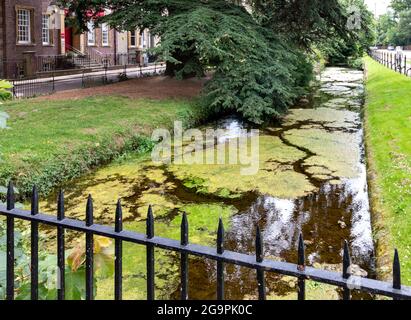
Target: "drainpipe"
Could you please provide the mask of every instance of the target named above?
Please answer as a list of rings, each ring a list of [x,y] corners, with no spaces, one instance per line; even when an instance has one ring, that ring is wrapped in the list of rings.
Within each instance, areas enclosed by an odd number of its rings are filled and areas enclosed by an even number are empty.
[[[1,67],[3,71],[3,77],[6,78],[10,75],[7,74],[7,59],[8,55],[6,43],[6,30],[7,26],[5,18],[6,16],[6,14],[5,9],[6,11],[5,1],[4,1],[0,4],[2,7],[2,21],[3,25],[2,32],[3,33],[2,36],[3,43],[0,44],[2,47],[3,55],[0,59],[2,59],[4,60],[0,62],[3,64]]]
[[[117,63],[117,31],[116,29],[112,29],[114,30],[114,64],[116,67]]]

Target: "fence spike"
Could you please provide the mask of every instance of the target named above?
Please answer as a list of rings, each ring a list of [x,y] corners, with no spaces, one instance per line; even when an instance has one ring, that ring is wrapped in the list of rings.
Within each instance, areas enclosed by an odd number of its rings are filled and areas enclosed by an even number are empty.
[[[217,253],[219,254],[223,254],[224,250],[224,234],[225,232],[223,222],[221,217],[219,220],[217,235]]]
[[[31,221],[31,250],[30,254],[31,258],[31,269],[31,300],[38,300],[38,222],[34,221]],[[38,214],[39,210],[39,203],[37,187],[34,185],[32,190],[31,205],[31,215],[34,216]]]
[[[349,250],[349,246],[347,241],[345,240],[344,244],[343,257],[343,277],[344,279],[348,279],[350,276],[348,270],[351,264],[351,260]]]
[[[217,300],[224,300],[224,267],[224,263],[221,261],[217,261]],[[224,252],[224,233],[225,233],[222,219],[220,216],[219,221],[217,233],[217,253],[219,254],[223,254]]]
[[[39,212],[39,200],[38,193],[36,185],[34,185],[32,190],[31,205],[31,215],[37,215]]]
[[[7,194],[7,200],[6,198],[7,206],[7,210],[13,210],[15,207],[15,198],[14,187],[12,181],[10,180],[8,185]]]
[[[304,241],[302,233],[300,233],[298,243],[298,263],[297,267],[299,271],[305,271],[305,248]],[[299,277],[298,280],[298,300],[305,300],[305,278],[303,277]]]
[[[263,262],[263,243],[260,228],[261,227],[257,226],[256,233],[255,245],[256,249],[256,261],[259,263]]]
[[[58,195],[57,204],[57,217],[60,221],[64,219],[65,217],[64,197],[64,191],[62,190],[61,189]]]
[[[91,195],[89,195],[87,200],[86,213],[86,226],[90,226],[93,225],[93,200]]]
[[[349,268],[351,264],[351,257],[350,257],[348,241],[345,240],[344,244],[343,255],[343,278],[345,279],[349,279],[350,275],[349,270]],[[351,293],[349,288],[345,287],[343,293],[343,299],[346,300],[350,300]]]
[[[180,260],[181,282],[181,300],[187,300],[188,298],[188,254],[185,252],[181,252],[180,256],[181,260]],[[183,246],[187,246],[189,242],[188,234],[189,230],[188,231],[188,226],[187,213],[183,212],[181,224],[181,245]]]
[[[59,226],[57,228],[57,264],[59,272],[59,286],[57,290],[57,300],[65,300],[65,232],[63,227]],[[58,195],[57,202],[57,217],[58,221],[62,221],[65,217],[64,196],[64,191],[60,190]]]
[[[155,300],[155,274],[154,253],[154,249],[153,245],[149,244],[146,247],[146,258],[147,280],[147,300]],[[154,218],[151,204],[148,209],[146,225],[146,235],[148,239],[154,238]]]
[[[153,214],[152,207],[153,206],[149,205],[147,216],[146,227],[146,234],[149,239],[153,238],[154,236],[154,218]]]
[[[396,289],[401,289],[401,269],[399,256],[398,251],[396,248],[394,253],[393,270],[393,288]]]
[[[260,228],[257,224],[256,233],[255,243],[256,251],[256,262],[259,263],[263,262],[264,258],[263,247],[263,242],[261,234]],[[257,268],[256,271],[257,275],[257,279],[258,291],[259,300],[265,300],[266,298],[265,285],[265,281],[264,270],[260,268]]]
[[[181,245],[184,246],[188,245],[188,225],[187,214],[184,212],[182,216],[181,229]]]
[[[114,276],[115,294],[115,300],[122,300],[122,240],[119,239],[115,239],[115,272]],[[115,232],[120,232],[123,230],[122,211],[121,203],[120,198],[117,202],[115,216]]]
[[[122,218],[123,220],[122,213],[122,209],[121,202],[120,198],[117,202],[115,216],[115,232],[121,232],[123,229],[123,223]]]
[[[94,282],[93,278],[94,264],[93,258],[94,254],[93,252],[94,246],[93,234],[91,232],[87,232],[86,235],[86,273],[85,271],[86,277],[86,300],[93,300],[94,292]],[[86,211],[86,226],[89,227],[93,225],[93,201],[91,195],[88,196]]]
[[[298,249],[298,266],[303,267],[301,271],[303,271],[305,268],[305,248],[304,241],[302,233],[301,232],[299,236]]]

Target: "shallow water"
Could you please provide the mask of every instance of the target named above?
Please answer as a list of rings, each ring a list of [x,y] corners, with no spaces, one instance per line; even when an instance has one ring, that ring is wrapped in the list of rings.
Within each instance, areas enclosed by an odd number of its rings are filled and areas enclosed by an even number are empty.
[[[149,160],[139,159],[116,163],[101,169],[66,187],[67,215],[84,219],[85,199],[90,192],[94,197],[96,222],[113,224],[116,199],[121,196],[127,229],[144,232],[146,211],[149,204],[154,205],[157,235],[179,239],[180,212],[187,211],[190,223],[190,242],[214,246],[218,216],[223,217],[226,229],[225,247],[230,250],[253,254],[255,226],[259,225],[263,234],[265,257],[295,262],[298,236],[301,231],[304,235],[308,264],[334,270],[341,270],[341,250],[344,239],[349,241],[354,263],[373,276],[373,247],[364,156],[361,115],[363,88],[363,72],[340,68],[327,68],[320,77],[318,87],[308,99],[292,109],[279,125],[262,129],[260,133],[259,172],[254,176],[239,176],[238,167],[227,164],[219,165],[155,165]],[[215,262],[192,258],[190,262],[189,283],[189,295],[191,299],[215,299]],[[145,262],[144,250],[125,245],[125,298],[144,298]],[[178,269],[179,261],[175,254],[157,252],[157,296],[164,298],[179,298]],[[231,299],[255,298],[257,290],[254,271],[234,266],[226,266],[226,298]],[[268,297],[293,297],[295,291],[295,280],[267,274]],[[206,126],[227,129],[225,136],[216,142],[220,144],[238,136],[246,125],[234,118],[226,118]],[[111,294],[112,280],[98,279],[98,297],[107,298]],[[316,298],[338,297],[339,292],[325,287],[312,287]],[[54,196],[41,204],[48,212],[56,210]]]

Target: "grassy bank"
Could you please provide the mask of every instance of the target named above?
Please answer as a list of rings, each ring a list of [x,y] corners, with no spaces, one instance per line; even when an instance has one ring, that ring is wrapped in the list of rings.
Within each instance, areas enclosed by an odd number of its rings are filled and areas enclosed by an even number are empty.
[[[15,181],[21,195],[29,194],[32,184],[37,184],[41,193],[45,194],[61,183],[81,175],[98,165],[105,163],[128,152],[147,152],[153,144],[149,139],[152,129],[160,127],[171,127],[174,120],[181,120],[187,125],[193,125],[203,117],[194,101],[185,100],[160,100],[134,99],[117,96],[107,96],[103,97],[90,97],[73,100],[50,101],[46,100],[25,100],[6,103],[0,106],[0,111],[6,112],[10,117],[7,121],[8,129],[1,130],[0,151],[0,186],[4,186],[10,178]]]
[[[375,236],[377,243],[379,270],[384,275],[388,275],[391,271],[393,248],[398,248],[400,255],[402,267],[403,281],[411,285],[411,102],[411,79],[388,69],[367,57],[366,61],[367,79],[366,84],[367,92],[366,111],[366,140],[368,152],[369,175],[373,212]]]

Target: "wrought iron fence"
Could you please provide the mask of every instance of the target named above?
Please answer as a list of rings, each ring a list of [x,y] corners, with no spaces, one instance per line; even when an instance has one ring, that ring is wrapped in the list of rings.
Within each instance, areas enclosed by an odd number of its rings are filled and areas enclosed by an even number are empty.
[[[14,98],[28,98],[37,96],[50,94],[54,92],[59,91],[92,87],[123,81],[129,79],[163,74],[166,65],[162,62],[156,62],[148,67],[124,65],[122,68],[115,69],[111,69],[107,67],[96,70],[92,72],[88,70],[80,70],[80,73],[63,76],[58,76],[54,73],[51,73],[47,78],[38,78],[15,80],[10,80],[13,85],[12,92]]]
[[[31,201],[31,211],[26,211],[15,208],[15,198],[13,185],[10,181],[7,192],[6,207],[0,207],[0,214],[6,216],[7,258],[6,295],[8,300],[13,300],[15,287],[14,256],[14,228],[16,218],[31,221],[31,300],[39,299],[38,280],[39,224],[57,227],[57,267],[61,270],[65,270],[65,230],[74,230],[85,234],[86,255],[85,266],[85,278],[86,300],[93,300],[94,278],[93,236],[97,235],[115,239],[115,249],[114,296],[116,300],[122,300],[122,242],[128,242],[146,246],[147,300],[155,300],[155,267],[154,248],[159,248],[180,254],[181,300],[189,299],[188,284],[188,259],[189,255],[213,260],[217,262],[217,276],[216,291],[218,300],[224,300],[225,295],[224,284],[224,264],[232,264],[249,268],[256,270],[256,281],[258,285],[258,296],[260,300],[266,300],[265,272],[271,272],[294,277],[298,279],[298,300],[304,300],[306,295],[306,279],[343,288],[343,299],[347,300],[351,298],[351,285],[352,277],[349,272],[351,263],[348,242],[344,244],[342,264],[343,268],[343,273],[321,270],[307,266],[305,262],[305,248],[303,238],[300,234],[298,249],[298,259],[297,264],[268,260],[264,258],[263,241],[258,226],[255,239],[255,255],[250,255],[224,250],[224,228],[221,218],[218,225],[216,248],[192,244],[189,243],[188,222],[186,214],[182,216],[180,241],[155,236],[153,211],[149,206],[146,223],[146,234],[142,234],[123,230],[122,206],[119,199],[116,207],[114,227],[95,224],[93,218],[93,201],[90,195],[87,201],[85,222],[65,217],[64,200],[64,192],[59,192],[56,216],[39,213],[39,199],[37,190],[34,186]],[[399,253],[395,251],[393,266],[393,283],[388,283],[366,278],[357,278],[355,290],[386,296],[396,299],[411,299],[411,287],[401,286],[401,279]],[[65,277],[64,272],[60,272],[60,284],[57,294],[57,299],[61,300],[65,299]]]
[[[4,78],[13,79],[20,79],[25,77],[26,71],[26,63],[24,60],[20,59],[0,59],[0,77]]]
[[[401,54],[394,52],[389,52],[377,50],[373,50],[371,53],[371,57],[376,61],[390,69],[405,75],[407,76],[411,76],[411,64],[409,63],[405,54]]]

